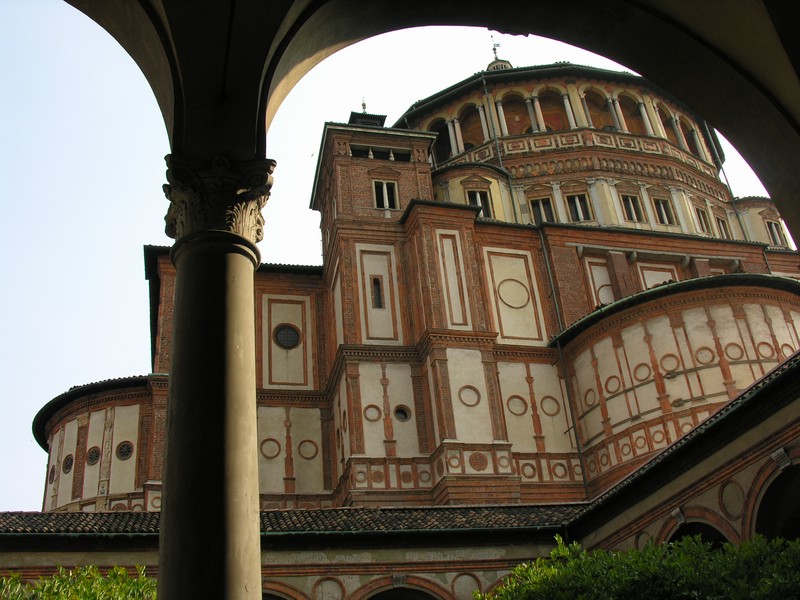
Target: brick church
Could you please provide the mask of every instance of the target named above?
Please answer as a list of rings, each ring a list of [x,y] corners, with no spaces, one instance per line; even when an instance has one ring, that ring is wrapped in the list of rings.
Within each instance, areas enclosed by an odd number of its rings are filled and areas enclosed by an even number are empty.
[[[262,265],[255,273],[257,399],[263,593],[269,599],[464,599],[495,586],[514,564],[548,553],[556,533],[592,548],[626,548],[698,533],[707,540],[739,542],[755,535],[798,537],[800,473],[800,262],[773,202],[763,197],[734,198],[719,175],[724,158],[714,131],[676,98],[639,76],[563,63],[518,69],[498,58],[482,71],[412,105],[391,127],[381,115],[353,112],[348,122],[325,124],[309,207],[321,214],[323,266]],[[60,564],[143,565],[158,574],[158,534],[176,274],[167,248],[147,246],[144,273],[150,284],[152,374],[77,386],[48,402],[33,421],[34,435],[49,457],[42,513],[0,513],[0,574],[18,572],[33,579]]]

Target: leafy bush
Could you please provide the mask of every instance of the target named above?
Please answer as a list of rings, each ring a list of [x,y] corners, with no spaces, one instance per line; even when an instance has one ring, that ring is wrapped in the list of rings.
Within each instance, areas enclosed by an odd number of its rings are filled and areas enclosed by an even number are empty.
[[[768,540],[760,536],[739,545],[727,544],[716,550],[695,536],[664,545],[649,544],[642,549],[611,552],[600,550],[588,552],[575,542],[568,545],[557,535],[557,544],[548,557],[517,565],[498,588],[487,594],[475,593],[476,600],[634,600],[708,599],[721,600],[786,600],[800,598],[800,540],[788,542],[781,539]]]
[[[156,600],[156,579],[148,578],[145,574],[144,567],[137,567],[138,575],[132,578],[124,567],[114,567],[104,576],[95,565],[68,570],[60,567],[55,574],[32,583],[24,583],[18,575],[0,579],[0,600],[116,600],[120,599],[147,600]]]

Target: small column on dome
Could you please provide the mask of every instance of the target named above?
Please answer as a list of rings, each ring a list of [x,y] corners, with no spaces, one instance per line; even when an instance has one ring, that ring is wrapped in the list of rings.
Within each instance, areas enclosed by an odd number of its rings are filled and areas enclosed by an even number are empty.
[[[490,138],[484,107],[480,104],[478,104],[477,107],[481,124],[483,139],[484,142],[489,140]]]
[[[547,129],[541,109],[538,95],[533,95],[531,98],[533,103],[536,120],[538,124],[538,130],[541,132],[546,132]]]
[[[570,129],[574,129],[577,127],[569,96],[566,92],[562,96],[562,97],[566,113],[570,127]]]
[[[457,152],[460,153],[464,152],[465,148],[464,147],[463,138],[460,123],[456,116],[453,120],[453,124],[455,135],[457,148]]]
[[[648,136],[654,136],[654,131],[652,126],[648,115],[643,102],[638,102],[638,108],[643,122]]]
[[[509,135],[505,116],[503,108],[502,101],[498,99],[496,102],[501,131],[502,136],[507,136]]]
[[[448,119],[446,122],[447,124],[449,136],[451,151],[451,157],[455,156],[458,152],[458,147],[456,139],[454,125],[453,120]]]
[[[534,111],[531,98],[525,98],[525,102],[527,111],[531,125],[532,131],[538,133],[539,129],[536,117]]]

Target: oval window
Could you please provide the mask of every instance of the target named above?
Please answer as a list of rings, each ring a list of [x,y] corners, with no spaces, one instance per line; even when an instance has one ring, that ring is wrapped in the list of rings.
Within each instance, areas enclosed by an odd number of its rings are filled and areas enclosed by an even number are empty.
[[[300,345],[300,333],[298,329],[291,325],[284,324],[275,328],[273,336],[276,344],[283,349],[293,349]]]

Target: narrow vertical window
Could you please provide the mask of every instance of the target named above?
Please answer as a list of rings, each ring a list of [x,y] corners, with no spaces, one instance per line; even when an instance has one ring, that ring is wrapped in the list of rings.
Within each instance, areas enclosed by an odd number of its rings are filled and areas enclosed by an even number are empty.
[[[785,237],[780,223],[775,221],[765,221],[769,236],[771,245],[778,246],[785,246],[787,245]]]
[[[375,308],[380,309],[384,308],[384,302],[382,284],[381,278],[376,276],[371,277],[372,301],[372,307]]]
[[[592,219],[591,213],[589,207],[587,198],[585,194],[578,194],[574,195],[568,195],[567,200],[570,216],[570,220],[573,222],[588,221]]]
[[[709,218],[707,212],[703,209],[696,207],[696,212],[698,220],[698,224],[701,232],[710,235],[711,229]]]
[[[531,207],[533,219],[535,225],[540,225],[545,222],[555,222],[554,214],[551,200],[548,198],[531,200]]]
[[[656,210],[656,217],[659,223],[663,225],[675,225],[676,223],[674,212],[672,208],[671,202],[667,199],[656,198],[654,202]]]
[[[387,181],[374,181],[375,207],[383,209],[397,209],[397,199],[396,186],[395,182]]]
[[[467,192],[468,203],[473,206],[482,208],[478,215],[488,218],[492,218],[489,197],[489,193],[486,191],[471,190]]]
[[[732,239],[728,225],[726,221],[722,217],[717,217],[716,220],[718,230],[721,238],[728,240]]]
[[[626,220],[637,222],[641,222],[644,221],[643,214],[640,201],[637,195],[622,195],[622,201]]]

